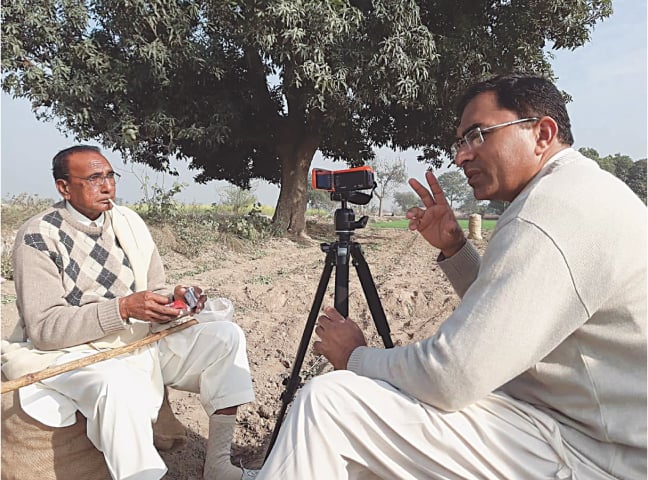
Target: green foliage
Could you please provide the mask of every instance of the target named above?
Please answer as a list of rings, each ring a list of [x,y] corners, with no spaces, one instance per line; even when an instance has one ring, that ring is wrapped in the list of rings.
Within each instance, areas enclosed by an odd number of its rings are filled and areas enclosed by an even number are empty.
[[[598,151],[593,148],[589,147],[582,147],[578,149],[579,153],[593,160],[598,162],[600,159],[600,155]]]
[[[13,279],[12,251],[15,239],[16,230],[27,220],[33,216],[43,211],[55,203],[55,201],[50,199],[41,198],[37,195],[31,195],[23,193],[2,200],[1,212],[2,252],[0,259],[0,275],[4,278],[9,279]]]
[[[463,200],[467,195],[472,196],[472,190],[469,186],[465,177],[459,170],[454,169],[442,174],[438,177],[438,181],[444,192],[446,198],[451,207],[453,207],[455,201]]]
[[[139,202],[141,212],[151,221],[160,221],[169,218],[173,218],[179,210],[179,203],[172,198],[182,191],[188,185],[185,183],[180,183],[174,182],[171,188],[167,190],[162,186],[155,184],[151,185],[143,184],[142,189],[145,193],[143,200]]]
[[[250,209],[256,204],[256,198],[253,192],[248,189],[245,189],[231,185],[224,188],[221,193],[221,201],[223,205],[231,208],[232,213],[237,215],[242,211]]]
[[[40,119],[56,119],[62,129],[71,131],[79,140],[96,139],[105,147],[121,152],[124,159],[147,164],[157,170],[170,171],[170,157],[189,161],[199,183],[221,178],[246,188],[252,178],[264,178],[290,190],[279,198],[275,219],[296,234],[303,230],[307,174],[314,153],[319,149],[326,157],[358,165],[374,157],[373,147],[425,148],[422,158],[438,164],[453,139],[456,119],[451,113],[457,96],[470,83],[489,74],[519,70],[551,73],[545,46],[573,49],[586,42],[595,23],[611,14],[611,0],[572,0],[497,2],[476,1],[432,2],[418,0],[341,0],[197,1],[135,0],[126,2],[71,0],[13,0],[2,5],[2,89],[15,96],[27,98]]]
[[[409,228],[409,220],[400,218],[402,219],[388,220],[384,220],[373,222],[370,224],[372,228],[376,228],[380,229],[384,228],[407,229]],[[496,220],[488,219],[482,219],[482,231],[491,231],[495,228]],[[469,221],[466,219],[458,219],[459,224],[463,230],[468,230],[469,226]]]
[[[628,183],[629,177],[630,172],[634,164],[633,160],[628,156],[617,153],[613,156],[610,159],[614,166],[614,175],[626,183]]]
[[[467,215],[476,213],[482,215],[486,213],[488,202],[477,200],[474,196],[472,189],[463,197],[460,207],[461,212]]]
[[[2,208],[1,212],[2,228],[4,231],[15,230],[21,226],[26,220],[41,212],[55,203],[53,199],[42,198],[37,195],[22,193],[2,200]]]
[[[276,229],[273,225],[270,218],[261,214],[261,212],[257,205],[246,215],[241,217],[235,216],[223,219],[219,227],[219,231],[234,234],[244,239],[253,241],[265,239],[278,233]]]
[[[642,159],[635,162],[629,172],[627,184],[639,197],[644,203],[647,203],[647,159]]]
[[[582,154],[592,159],[598,163],[601,168],[611,173],[626,183],[639,197],[645,203],[647,202],[646,197],[646,159],[642,159],[635,162],[629,156],[618,153],[601,158],[599,154],[595,149],[583,147],[577,150]]]
[[[485,210],[485,214],[501,215],[506,209],[510,203],[502,200],[490,200]]]
[[[325,190],[315,189],[312,186],[312,181],[307,182],[307,205],[312,209],[318,210],[322,211],[327,212],[336,207],[336,202],[332,201],[330,197],[330,192]]]
[[[401,213],[404,213],[411,208],[415,206],[422,206],[422,202],[416,193],[410,191],[405,192],[396,192],[393,194],[394,202],[398,207]]]

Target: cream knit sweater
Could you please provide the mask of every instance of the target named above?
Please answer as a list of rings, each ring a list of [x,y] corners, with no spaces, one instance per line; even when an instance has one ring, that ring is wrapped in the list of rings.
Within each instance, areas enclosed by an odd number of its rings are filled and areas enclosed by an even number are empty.
[[[419,400],[446,410],[457,410],[478,401],[498,389],[549,414],[558,422],[564,440],[580,453],[616,478],[631,479],[646,478],[646,207],[626,185],[571,148],[560,152],[524,189],[501,216],[482,259],[469,243],[458,254],[439,263],[463,301],[433,336],[409,346],[385,350],[361,347],[354,350],[347,368],[362,375],[386,381]]]

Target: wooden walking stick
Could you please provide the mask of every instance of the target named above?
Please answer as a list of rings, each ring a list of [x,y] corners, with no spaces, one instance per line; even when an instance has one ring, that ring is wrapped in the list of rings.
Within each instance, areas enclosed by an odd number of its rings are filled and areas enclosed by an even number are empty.
[[[196,319],[192,319],[183,323],[150,335],[144,338],[123,346],[110,350],[105,351],[63,364],[47,368],[33,373],[29,373],[11,381],[2,382],[1,389],[1,394],[7,393],[17,389],[51,377],[60,374],[105,360],[116,357],[125,353],[128,353],[148,344],[153,343],[169,335],[199,323]]]

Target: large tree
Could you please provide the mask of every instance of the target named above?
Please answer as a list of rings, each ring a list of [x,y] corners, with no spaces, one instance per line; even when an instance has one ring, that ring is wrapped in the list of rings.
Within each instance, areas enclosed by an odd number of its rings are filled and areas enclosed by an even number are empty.
[[[376,158],[368,162],[369,166],[373,167],[376,187],[373,193],[378,199],[378,216],[382,217],[384,202],[396,187],[404,183],[407,179],[407,168],[404,161],[399,159],[394,161],[383,158]]]
[[[422,206],[422,203],[418,195],[411,191],[398,191],[393,194],[394,203],[395,203],[401,213],[405,213],[411,208],[417,206]]]
[[[72,132],[78,140],[95,139],[107,148],[120,151],[124,158],[169,171],[172,156],[189,162],[198,183],[222,178],[245,188],[253,178],[263,178],[281,185],[274,221],[285,230],[298,234],[304,233],[308,169],[318,148],[324,156],[356,166],[373,157],[373,147],[424,148],[423,158],[437,163],[452,139],[455,120],[452,109],[457,94],[475,80],[489,74],[517,70],[551,73],[545,47],[574,49],[587,41],[593,24],[611,14],[611,0],[522,0],[501,2],[488,0],[201,0],[14,0],[2,3],[2,51],[3,89],[15,96],[28,98],[39,118],[56,119],[62,129]]]
[[[438,178],[439,185],[441,186],[448,201],[451,207],[454,207],[454,201],[463,200],[466,195],[472,194],[472,190],[468,184],[465,175],[458,170],[452,170],[442,174]]]

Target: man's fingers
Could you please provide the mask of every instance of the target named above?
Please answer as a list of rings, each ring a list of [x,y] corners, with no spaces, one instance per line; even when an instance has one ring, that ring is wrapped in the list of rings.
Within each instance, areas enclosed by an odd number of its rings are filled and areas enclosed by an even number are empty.
[[[425,210],[418,207],[414,207],[409,209],[406,214],[406,218],[409,219],[409,224],[408,226],[410,230],[418,230],[419,226],[421,225],[421,221],[425,213]]]
[[[426,174],[426,179],[430,187],[433,197],[435,203],[442,205],[448,205],[443,191],[437,180],[436,176],[429,170]]]
[[[325,307],[324,312],[326,315],[325,319],[327,317],[332,321],[342,322],[346,319],[333,307]]]
[[[327,328],[331,325],[332,321],[331,319],[323,315],[319,317],[318,316],[317,326],[316,324],[315,331],[316,335],[317,335],[321,338],[323,337]]]
[[[410,219],[411,220],[420,219],[424,214],[425,210],[419,207],[411,207],[406,213],[406,218]]]
[[[434,198],[433,198],[431,193],[419,182],[415,179],[409,179],[408,183],[421,199],[426,207],[430,207],[434,206],[435,202]]]

